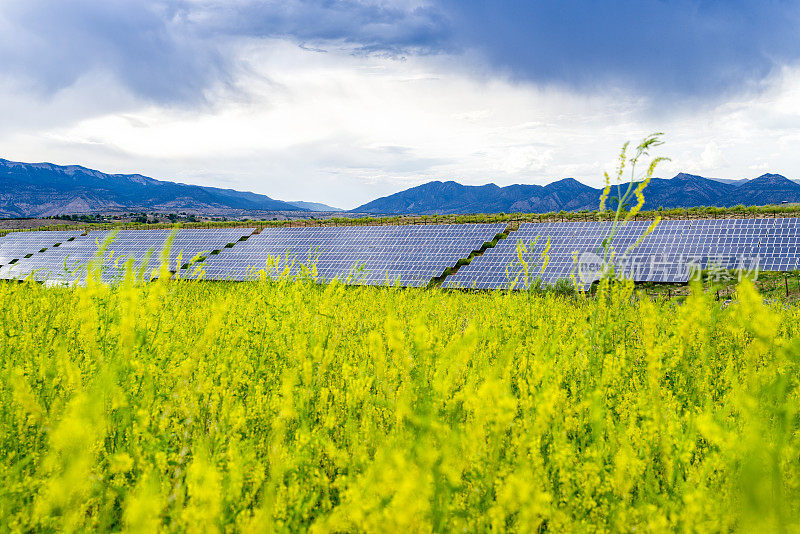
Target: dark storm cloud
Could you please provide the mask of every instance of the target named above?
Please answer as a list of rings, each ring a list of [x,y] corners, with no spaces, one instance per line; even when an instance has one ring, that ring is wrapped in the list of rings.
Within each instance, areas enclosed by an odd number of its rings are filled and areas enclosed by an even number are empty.
[[[45,95],[69,86],[88,72],[109,72],[136,94],[160,102],[183,102],[201,98],[206,87],[236,78],[237,58],[229,44],[239,38],[279,37],[292,39],[305,48],[321,50],[345,46],[353,53],[395,56],[443,53],[477,53],[487,61],[489,72],[503,72],[516,79],[589,90],[612,85],[643,94],[678,100],[685,98],[713,98],[751,88],[781,66],[796,62],[800,56],[800,2],[752,1],[701,2],[648,0],[573,1],[497,1],[439,0],[424,3],[357,0],[326,1],[178,0],[5,0],[0,7],[0,76]]]
[[[237,59],[225,45],[240,37],[288,37],[301,43],[346,44],[356,52],[417,53],[440,48],[447,29],[434,10],[423,8],[401,8],[374,2],[318,2],[293,0],[277,2],[160,0],[128,1],[110,0],[8,0],[0,5],[0,74],[25,87],[48,94],[71,85],[84,74],[97,71],[110,72],[136,94],[161,102],[193,100],[202,97],[203,90],[215,82],[226,82],[235,75]]]
[[[785,64],[797,61],[800,55],[800,1],[687,1],[641,0],[577,1],[573,0],[543,1],[509,0],[502,2],[462,0],[441,0],[440,7],[449,13],[455,33],[450,45],[473,48],[483,53],[493,67],[506,69],[516,78],[539,82],[563,84],[584,89],[612,84],[650,95],[701,98],[720,96],[749,88]]]
[[[339,42],[351,45],[357,50],[405,53],[437,52],[446,47],[449,36],[449,26],[441,10],[432,5],[400,5],[396,2],[342,0],[338,1],[313,1],[289,0],[273,2],[240,2],[231,6],[224,4],[210,3],[203,7],[208,28],[223,33],[256,37],[287,37],[302,41],[315,42]]]
[[[203,41],[191,24],[187,24],[180,9],[158,2],[129,2],[113,0],[96,1],[78,0],[49,1],[45,0],[9,0],[0,5],[0,53],[1,75],[36,91],[50,93],[71,85],[84,74],[99,71],[110,72],[135,93],[160,101],[170,101],[196,98],[210,81],[224,78],[226,65],[217,48]]]

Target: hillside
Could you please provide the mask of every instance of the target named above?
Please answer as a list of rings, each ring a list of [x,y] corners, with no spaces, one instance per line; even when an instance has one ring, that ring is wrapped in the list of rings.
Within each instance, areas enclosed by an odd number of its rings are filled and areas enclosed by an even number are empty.
[[[763,205],[779,203],[783,201],[796,202],[800,199],[800,184],[786,178],[786,177],[776,174],[764,174],[737,187],[733,192],[733,197],[730,199],[733,205],[739,204],[750,205]]]
[[[208,215],[249,215],[267,212],[343,211],[325,204],[300,201],[285,202],[255,193],[163,181],[136,174],[109,174],[75,165],[63,166],[46,163],[21,163],[0,159],[0,218],[49,217],[64,214],[136,212],[184,212]],[[565,178],[546,185],[519,184],[502,187],[494,184],[468,186],[452,181],[432,181],[370,202],[349,211],[373,215],[507,213],[541,213],[557,211],[596,210],[601,190],[586,185],[573,178]],[[732,180],[713,179],[681,172],[671,179],[653,179],[647,188],[645,209],[709,206],[728,207],[740,204],[750,206],[800,202],[800,184],[778,174],[765,174],[754,179]],[[612,192],[609,207],[615,206]]]
[[[301,201],[288,201],[288,203],[296,207],[312,211],[321,212],[341,212],[346,210],[321,203]]]
[[[539,213],[555,211],[576,211],[597,209],[601,189],[587,186],[572,178],[567,178],[545,185],[513,185],[502,187],[492,184],[480,186],[465,186],[453,181],[433,181],[373,201],[356,208],[352,212],[393,215],[398,214],[416,214],[420,215],[486,213]],[[752,180],[722,181],[685,173],[681,173],[670,179],[653,179],[646,190],[644,209],[671,208],[684,208],[702,206],[730,207],[740,204],[750,206],[800,202],[800,184],[776,174],[766,174]],[[609,206],[614,206],[613,191]]]
[[[188,211],[207,214],[222,214],[240,211],[309,211],[304,208],[254,193],[156,180],[142,175],[107,174],[80,166],[61,166],[48,163],[21,163],[0,159],[0,217],[46,217],[60,214],[135,211],[148,211],[171,212]]]

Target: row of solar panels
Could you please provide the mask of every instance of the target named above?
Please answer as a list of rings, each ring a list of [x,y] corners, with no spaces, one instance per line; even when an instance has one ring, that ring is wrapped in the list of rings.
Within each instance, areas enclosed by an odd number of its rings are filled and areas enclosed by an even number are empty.
[[[512,239],[502,240],[497,246],[447,278],[443,287],[499,288],[507,286],[514,281],[525,286],[537,278],[551,284],[562,278],[571,278],[584,290],[611,266],[616,273],[639,282],[687,282],[694,269],[729,269],[791,271],[800,267],[800,218],[777,219],[662,221],[647,235],[651,222],[634,221],[621,226],[611,237],[612,223],[602,222],[522,224]]]
[[[233,278],[237,280],[251,278],[255,271],[264,269],[273,276],[283,273],[297,274],[306,266],[315,265],[317,277],[322,281],[337,279],[363,284],[394,284],[417,287],[424,286],[437,277],[505,230],[505,224],[461,224],[375,227],[289,228],[266,230],[205,262],[203,277],[214,280]],[[268,267],[264,264],[267,257],[281,258]]]
[[[121,230],[108,242],[111,231],[94,231],[84,235],[80,232],[22,232],[9,234],[0,240],[0,279],[21,279],[31,277],[36,281],[79,282],[85,279],[89,263],[97,260],[99,250],[106,245],[100,259],[102,279],[108,283],[123,278],[128,261],[132,260],[134,269],[149,279],[158,269],[161,264],[161,254],[171,234],[171,230]],[[176,232],[171,243],[168,258],[170,271],[177,271],[195,259],[224,248],[253,232],[254,228],[237,228],[233,229],[181,229]]]
[[[256,278],[262,270],[270,276],[295,276],[308,269],[322,282],[338,279],[361,284],[398,284],[422,287],[506,229],[504,224],[461,225],[362,227],[284,228],[266,229],[256,235],[253,228],[215,230],[178,230],[169,249],[169,270],[182,272],[183,277],[238,281]],[[96,258],[98,250],[111,232],[99,231],[83,235],[78,232],[38,232],[35,239],[28,233],[13,233],[0,240],[0,278],[19,279],[30,277],[38,281],[79,282],[85,278],[88,264]],[[103,254],[101,274],[104,281],[111,282],[123,278],[128,259],[132,259],[135,270],[147,279],[157,274],[162,250],[171,230],[124,230],[117,232]],[[201,264],[186,266],[196,257],[204,258]]]
[[[525,287],[536,279],[550,284],[567,277],[585,290],[611,265],[616,272],[638,281],[686,282],[693,268],[752,269],[786,271],[800,268],[800,218],[766,219],[663,221],[642,239],[651,223],[637,220],[620,227],[610,240],[611,222],[548,223],[527,223],[445,280],[444,287],[485,288]],[[270,228],[255,234],[253,228],[219,229],[180,229],[175,232],[168,256],[170,271],[181,271],[184,277],[239,281],[256,278],[262,270],[269,276],[294,275],[310,269],[322,282],[338,279],[361,284],[398,284],[406,286],[425,286],[505,230],[505,224],[442,225],[291,228]],[[85,278],[87,264],[98,256],[98,249],[109,236],[109,231],[63,231],[55,232],[14,232],[0,239],[0,278],[17,279],[30,277],[40,281],[79,282]],[[129,259],[138,273],[148,278],[157,272],[170,230],[124,230],[117,232],[102,256],[102,278],[109,283],[122,278]],[[196,259],[204,260],[188,267]]]

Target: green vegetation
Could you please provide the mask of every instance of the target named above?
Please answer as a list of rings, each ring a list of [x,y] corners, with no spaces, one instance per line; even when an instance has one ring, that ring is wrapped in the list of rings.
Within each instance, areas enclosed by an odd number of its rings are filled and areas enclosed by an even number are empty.
[[[604,256],[603,263],[609,264],[616,252],[624,255],[639,244],[648,234],[652,232],[661,220],[661,216],[656,216],[649,228],[644,232],[634,245],[630,246],[628,250],[621,251],[614,251],[611,243],[623,225],[637,216],[645,202],[643,192],[650,182],[659,163],[670,158],[658,157],[651,160],[645,172],[641,175],[637,175],[636,171],[641,159],[649,155],[650,150],[664,144],[660,137],[663,133],[655,133],[645,138],[636,148],[633,156],[628,156],[627,150],[630,143],[624,144],[620,153],[616,175],[613,181],[609,174],[605,173],[605,186],[601,194],[599,208],[600,212],[604,213],[607,201],[616,200],[616,208],[612,210],[613,215],[610,219],[612,224],[602,244]],[[634,195],[638,203],[631,208],[626,208],[631,200]],[[630,178],[625,182],[626,167],[630,167]],[[612,188],[616,190],[616,195],[611,197]]]
[[[633,297],[631,284],[602,282],[596,299],[520,292],[472,293],[327,285],[284,280],[237,284],[161,280],[143,285],[48,288],[32,283],[0,283],[2,306],[0,361],[0,518],[9,530],[257,530],[268,526],[281,531],[482,531],[555,532],[593,530],[779,531],[800,529],[800,359],[800,309],[764,303],[748,281],[738,288],[738,301],[722,307],[711,294],[696,290],[683,305]]]

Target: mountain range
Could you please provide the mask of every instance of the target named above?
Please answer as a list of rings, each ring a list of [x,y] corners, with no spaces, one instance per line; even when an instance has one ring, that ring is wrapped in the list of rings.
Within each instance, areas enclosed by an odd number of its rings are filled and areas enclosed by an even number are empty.
[[[158,180],[137,174],[108,174],[76,165],[62,166],[46,163],[21,163],[0,159],[0,217],[45,217],[63,214],[111,212],[187,212],[216,215],[262,212],[333,211],[337,209],[314,203],[279,201],[264,195],[227,189],[184,184]]]
[[[447,214],[538,212],[596,210],[602,190],[585,185],[573,178],[567,178],[544,185],[513,185],[502,187],[492,184],[480,186],[465,186],[452,181],[433,181],[373,201],[355,208],[355,212],[374,214],[417,214],[422,215]],[[727,182],[684,173],[680,173],[671,179],[652,179],[644,192],[646,210],[662,208],[683,208],[701,206],[729,207],[739,205],[750,206],[800,202],[800,184],[778,174],[765,174],[754,179]],[[613,188],[608,207],[614,207],[615,188]]]
[[[299,214],[322,211],[342,211],[323,204],[300,201],[286,202],[255,193],[163,181],[136,174],[108,174],[76,165],[62,166],[46,163],[19,163],[0,158],[0,218],[45,217],[63,214],[136,212],[185,212],[209,215],[244,215],[268,212],[294,212]],[[567,178],[544,185],[513,185],[502,187],[496,185],[466,186],[453,181],[433,181],[375,200],[351,210],[350,212],[377,215],[542,212],[592,210],[597,209],[601,190],[586,185],[573,178]],[[723,180],[682,173],[670,179],[652,179],[645,192],[645,209],[708,206],[728,207],[742,204],[748,206],[800,202],[800,184],[778,174],[766,174],[750,180]],[[614,199],[610,198],[608,207],[614,207]]]

